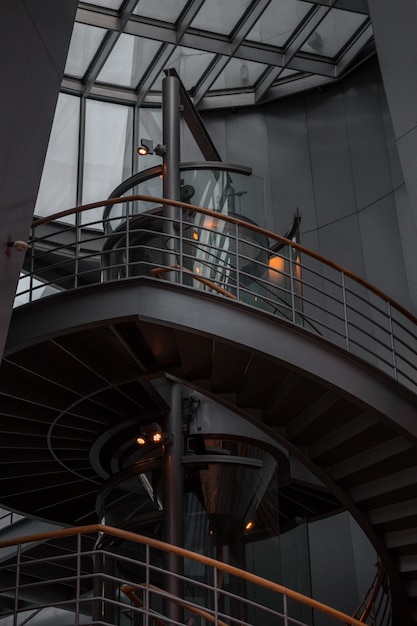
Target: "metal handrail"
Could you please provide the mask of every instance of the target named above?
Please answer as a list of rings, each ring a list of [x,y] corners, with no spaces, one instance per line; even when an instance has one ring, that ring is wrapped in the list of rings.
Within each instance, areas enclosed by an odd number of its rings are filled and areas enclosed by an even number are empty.
[[[120,245],[118,250],[132,257],[132,243],[135,233],[151,233],[146,220],[167,221],[167,217],[156,213],[113,217],[117,226],[108,238],[103,231],[101,221],[79,226],[64,225],[50,234],[39,228],[57,220],[107,206],[125,203],[129,210],[133,202],[149,202],[178,208],[177,227],[169,237],[178,244],[178,250],[165,262],[147,263],[147,275],[157,277],[167,274],[170,281],[209,291],[250,306],[255,306],[319,335],[377,367],[413,391],[417,391],[414,373],[417,362],[417,318],[389,296],[353,272],[303,245],[238,218],[183,202],[137,194],[90,203],[35,220],[32,227],[31,262],[25,265],[30,278],[29,295],[35,292],[36,263],[45,261],[52,252],[59,257],[52,267],[57,271],[67,271],[71,257],[74,261],[73,284],[67,274],[58,281],[44,282],[63,289],[79,287],[86,278],[90,283],[103,281],[101,259],[108,263],[106,269],[129,277],[129,260],[109,260],[112,252],[111,245]],[[193,271],[191,254],[184,251],[185,236],[182,229],[190,229],[197,217],[202,223],[197,226],[207,237],[217,235],[217,243],[186,240],[204,259],[205,275]],[[270,269],[268,263],[272,256],[279,257],[286,263],[286,269],[274,271],[282,283],[278,287],[267,275]],[[205,225],[204,219],[228,226],[228,231]],[[164,254],[164,247],[148,246],[151,253]],[[258,251],[264,260],[252,260],[250,254]],[[93,268],[80,266],[80,261],[96,264]],[[104,280],[113,280],[108,271]],[[281,244],[279,254],[275,251],[277,243]],[[247,269],[251,262],[256,271]],[[101,250],[97,244],[104,241]]]
[[[215,571],[232,576],[282,596],[284,600],[284,613],[274,613],[284,619],[284,624],[298,624],[302,626],[306,626],[304,623],[290,617],[286,608],[286,600],[291,599],[311,609],[325,614],[343,624],[351,626],[363,626],[363,622],[321,602],[289,588],[228,564],[183,548],[176,546],[151,538],[113,527],[100,524],[94,524],[51,531],[0,541],[0,549],[5,548],[16,547],[19,558],[21,547],[26,544],[37,544],[41,542],[54,541],[64,538],[91,535],[108,535],[120,540],[146,546],[146,566],[149,566],[149,549],[155,549],[159,552],[174,554],[183,559],[187,559],[210,568]],[[133,583],[115,575],[111,580],[111,573],[104,571],[100,571],[95,574],[104,576],[104,580],[115,582],[121,591],[125,585],[131,588]],[[95,550],[89,550],[82,553],[98,560],[95,555],[104,555],[109,554],[99,548]],[[220,618],[231,617],[219,612],[207,611],[215,617],[214,624],[220,624]],[[189,608],[193,613],[192,607],[197,606],[179,597],[178,602],[185,608]],[[172,601],[174,596],[158,588],[158,595]],[[77,543],[77,564],[81,553],[80,539]],[[75,600],[66,600],[60,604],[68,607]],[[107,599],[96,595],[88,601]],[[40,583],[33,584],[29,583],[26,587],[38,588]],[[109,603],[115,606],[118,604],[111,598],[107,598]],[[72,578],[67,574],[62,580],[69,582]],[[215,585],[213,588],[216,594],[222,590]],[[82,600],[77,595],[76,601],[77,607]],[[239,596],[239,601],[252,603]],[[136,588],[142,587],[143,583],[135,583]],[[147,583],[148,592],[152,590],[152,585]],[[54,606],[53,600],[44,606]],[[78,593],[80,587],[79,583],[75,585]],[[114,558],[121,558],[116,555],[110,554]],[[69,559],[68,554],[61,559]],[[82,576],[79,570],[75,575]],[[59,558],[53,557],[57,563]],[[16,595],[20,589],[16,587]],[[227,592],[228,597],[233,595]],[[23,562],[17,564],[23,566]],[[189,580],[183,576],[183,580]]]

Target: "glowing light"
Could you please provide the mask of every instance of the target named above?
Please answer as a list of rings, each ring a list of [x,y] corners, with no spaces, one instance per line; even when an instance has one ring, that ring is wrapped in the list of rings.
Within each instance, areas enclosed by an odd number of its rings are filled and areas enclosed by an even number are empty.
[[[254,526],[254,525],[253,521],[250,521],[246,524],[245,529],[247,530],[251,530]]]
[[[192,238],[196,241],[200,240],[199,239],[199,233],[197,231],[193,231]]]
[[[162,439],[163,436],[161,432],[157,431],[152,434],[152,441],[155,443],[159,443],[163,440]]]
[[[269,259],[268,263],[269,267],[268,273],[270,282],[281,282],[284,277],[285,263],[285,259],[280,256],[274,256]]]
[[[136,443],[141,446],[146,445],[147,441],[147,438],[144,436],[140,436],[136,438]]]

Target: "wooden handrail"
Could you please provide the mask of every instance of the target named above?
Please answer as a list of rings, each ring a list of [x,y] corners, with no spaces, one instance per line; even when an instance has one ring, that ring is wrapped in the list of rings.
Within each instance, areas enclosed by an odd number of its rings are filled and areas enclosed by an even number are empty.
[[[108,199],[71,208],[33,221],[32,229],[70,215],[75,215],[91,209],[128,202],[141,201],[171,206],[195,212],[232,223],[289,246],[344,274],[389,304],[417,326],[417,318],[400,304],[385,293],[355,273],[320,254],[300,244],[268,230],[234,217],[222,214],[215,211],[179,201],[139,194]]]
[[[62,529],[0,541],[0,548],[22,545],[29,543],[40,542],[83,534],[103,533],[124,540],[149,546],[158,550],[172,553],[180,557],[189,559],[228,574],[242,579],[276,593],[286,596],[311,608],[326,614],[349,626],[364,626],[362,622],[344,613],[289,588],[228,564],[174,545],[168,544],[159,540],[136,534],[132,532],[100,524],[89,525]]]

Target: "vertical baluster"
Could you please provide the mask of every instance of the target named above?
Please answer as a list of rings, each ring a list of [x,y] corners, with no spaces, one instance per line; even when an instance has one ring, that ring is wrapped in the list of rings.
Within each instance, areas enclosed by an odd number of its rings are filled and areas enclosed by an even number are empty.
[[[236,266],[236,295],[238,302],[240,299],[240,270],[239,272],[240,267],[239,236],[239,224],[235,223],[235,242],[236,256],[235,260]]]
[[[14,609],[13,622],[13,626],[17,626],[18,622],[19,597],[20,576],[21,556],[21,543],[17,547],[17,560],[16,565],[15,594]]]
[[[219,617],[218,613],[219,609],[218,604],[219,599],[218,596],[218,574],[217,567],[214,567],[214,572],[213,570],[214,577],[213,581],[214,601],[214,626],[218,626],[219,621]]]
[[[76,596],[75,619],[75,624],[79,624],[80,610],[80,599],[81,569],[81,533],[77,533],[77,538],[76,575]]]
[[[181,206],[179,209],[179,267],[179,283],[183,285],[184,279],[184,274],[183,269],[184,265],[183,250],[184,223],[184,213],[185,209]]]
[[[149,617],[150,597],[150,548],[149,544],[146,544],[146,572],[145,576],[146,580],[145,589],[145,621],[144,626],[149,626],[150,621]]]
[[[284,621],[284,626],[288,626],[289,622],[288,615],[288,600],[286,595],[284,593],[283,598],[283,603]]]
[[[74,280],[74,289],[78,288],[78,281],[79,265],[80,243],[81,215],[81,213],[77,213],[75,219],[75,257]]]
[[[32,225],[31,232],[31,259],[30,266],[29,289],[29,302],[33,302],[33,285],[35,269],[35,229]]]
[[[291,306],[292,318],[293,323],[296,324],[295,298],[295,286],[294,282],[293,259],[293,249],[290,245],[289,251],[290,279]]]
[[[126,241],[125,254],[125,278],[128,278],[129,276],[134,274],[134,270],[130,271],[130,218],[131,214],[130,207],[133,207],[133,203],[126,203],[125,214],[125,237]]]
[[[347,302],[346,295],[345,276],[344,272],[341,272],[342,299],[343,305],[344,320],[345,332],[345,339],[346,349],[348,350],[350,349],[349,342],[349,334],[348,319]]]
[[[393,375],[396,380],[398,379],[397,362],[395,345],[394,336],[393,323],[392,316],[391,303],[387,300],[387,307],[388,321],[390,337],[390,343],[392,356],[393,366]]]

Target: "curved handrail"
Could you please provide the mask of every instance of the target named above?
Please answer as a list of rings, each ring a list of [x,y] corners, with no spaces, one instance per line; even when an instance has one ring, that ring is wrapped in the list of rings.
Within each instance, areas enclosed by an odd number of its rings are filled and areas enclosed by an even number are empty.
[[[350,278],[391,305],[400,312],[417,326],[417,318],[400,304],[387,294],[347,268],[313,250],[273,232],[235,217],[219,213],[215,211],[184,202],[141,194],[133,195],[107,199],[70,208],[45,217],[34,220],[32,224],[33,229],[45,224],[53,222],[62,218],[81,213],[88,210],[104,207],[111,205],[137,201],[150,202],[180,208],[232,223],[263,236],[273,239],[313,258]]]
[[[342,612],[301,593],[279,584],[228,564],[183,548],[166,543],[162,541],[113,527],[100,524],[94,524],[51,531],[0,541],[0,549],[10,547],[52,540],[79,535],[85,535],[101,533],[123,540],[147,546],[163,552],[168,552],[182,558],[189,559],[201,564],[239,578],[296,601],[312,609],[317,610],[349,626],[364,626],[362,622]]]
[[[130,237],[142,232],[139,249],[148,247],[146,236],[158,232],[143,218],[160,221],[163,243],[149,245],[153,262],[142,257],[147,276],[160,276],[167,273],[170,281],[207,290],[256,308],[261,308],[317,335],[372,364],[415,392],[417,388],[415,373],[417,361],[417,317],[378,288],[348,269],[299,243],[239,218],[184,202],[141,194],[137,194],[88,203],[33,221],[32,261],[26,263],[26,272],[35,279],[35,244],[39,244],[40,268],[51,250],[62,259],[52,267],[59,271],[64,268],[64,278],[59,274],[62,288],[75,288],[79,286],[78,275],[89,284],[103,280],[113,280],[120,267],[124,267],[124,277],[136,275],[142,261],[134,260],[130,271]],[[103,232],[102,221],[95,222],[96,227],[64,224],[61,231],[43,232],[37,238],[36,229],[65,217],[77,215],[89,210],[138,201],[180,209],[177,216],[167,216],[156,212],[113,217],[117,225],[110,238]],[[191,241],[190,228],[199,228],[204,238]],[[112,261],[118,250],[124,250],[125,260]],[[274,269],[273,260],[282,260],[284,269]],[[178,249],[167,250],[168,239],[174,242]],[[198,261],[202,261],[196,272],[189,267]],[[168,235],[163,228],[171,222],[172,232]],[[77,273],[79,261],[84,263],[83,270]],[[58,285],[60,281],[49,280],[50,285]],[[100,260],[105,274],[100,276]],[[74,287],[67,287],[73,276]],[[70,268],[71,258],[74,265],[73,275]],[[106,244],[98,248],[101,239]],[[84,244],[83,255],[78,253]],[[207,225],[207,219],[216,225]],[[156,261],[154,251],[160,256]]]

